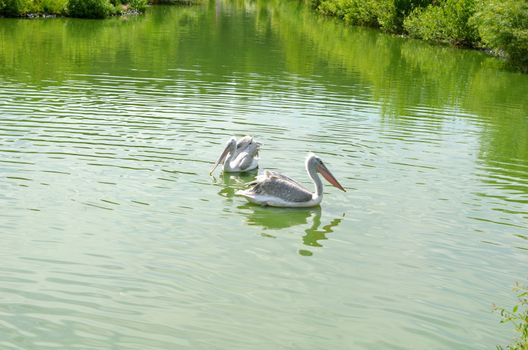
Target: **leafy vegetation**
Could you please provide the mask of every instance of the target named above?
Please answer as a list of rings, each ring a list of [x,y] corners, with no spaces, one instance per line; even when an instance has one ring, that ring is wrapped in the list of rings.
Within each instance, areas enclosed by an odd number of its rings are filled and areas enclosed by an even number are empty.
[[[392,33],[403,34],[433,42],[446,43],[455,46],[487,48],[506,58],[510,64],[528,73],[528,1],[524,0],[305,0],[308,4],[324,14],[338,17],[351,24],[378,27],[384,31]]]
[[[129,4],[130,4],[130,7],[140,12],[144,12],[147,6],[147,0],[131,0]]]
[[[495,307],[495,310],[500,313],[502,318],[501,323],[512,323],[514,326],[517,333],[519,333],[519,337],[513,345],[508,345],[507,350],[528,350],[528,287],[517,284],[513,289],[518,293],[517,298],[517,304],[513,307],[511,311],[501,307]],[[505,349],[501,346],[496,347],[500,350]]]
[[[322,13],[328,15],[336,16],[343,19],[350,24],[379,27],[388,32],[392,32],[396,33],[401,32],[403,24],[403,19],[414,9],[430,4],[432,0],[352,0],[313,0],[310,4]]]
[[[114,7],[110,4],[108,0],[69,0],[67,7],[67,11],[69,15],[73,17],[96,18],[104,18],[109,16],[113,11]]]
[[[60,15],[64,14],[66,10],[67,0],[42,0],[38,1],[34,0],[34,8],[31,12],[41,12],[53,14],[60,14]]]
[[[15,16],[21,14],[26,14],[29,9],[29,1],[27,0],[0,0],[0,13],[4,14],[7,16]]]
[[[16,17],[39,14],[67,15],[72,17],[93,18],[105,18],[112,15],[116,15],[126,13],[127,11],[144,12],[148,4],[148,0],[0,0],[0,16]]]
[[[510,0],[487,0],[481,8],[477,12],[473,19],[477,26],[481,38],[484,45],[507,57],[512,64],[521,68],[524,72],[528,72],[528,1]]]
[[[374,26],[379,26],[378,18],[376,8],[371,6],[369,3],[361,0],[340,0],[336,1],[323,1],[319,6],[319,10],[324,14],[336,16],[343,19],[348,23],[355,25]]]
[[[404,19],[404,28],[409,35],[429,41],[443,42],[458,46],[466,46],[470,47],[478,43],[479,38],[477,29],[470,19],[475,13],[475,0],[447,0],[434,5],[430,5],[426,8],[415,8],[410,15]]]

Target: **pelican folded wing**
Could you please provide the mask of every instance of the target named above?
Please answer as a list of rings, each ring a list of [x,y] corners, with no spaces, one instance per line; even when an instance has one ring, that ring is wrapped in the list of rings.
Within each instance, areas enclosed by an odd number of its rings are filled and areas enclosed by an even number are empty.
[[[264,180],[256,183],[250,191],[258,195],[276,197],[288,202],[307,202],[312,200],[312,193],[296,182],[282,175],[278,176],[272,173],[271,175]]]

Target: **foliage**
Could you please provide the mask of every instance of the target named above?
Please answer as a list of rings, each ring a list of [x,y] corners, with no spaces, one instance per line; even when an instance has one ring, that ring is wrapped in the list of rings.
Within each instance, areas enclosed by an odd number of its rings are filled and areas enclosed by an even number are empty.
[[[348,23],[355,25],[375,26],[379,26],[375,10],[369,2],[360,0],[338,0],[334,1],[322,1],[319,6],[319,11],[324,14],[336,16],[343,19]]]
[[[303,0],[304,4],[309,6],[310,8],[315,9],[319,8],[320,3],[321,5],[322,0]]]
[[[513,289],[518,293],[517,298],[517,303],[510,311],[500,307],[495,307],[495,310],[500,313],[502,318],[501,323],[512,323],[514,326],[516,331],[520,334],[514,345],[508,345],[507,350],[528,350],[528,287],[517,284]],[[500,345],[497,349],[504,349]]]
[[[400,33],[403,31],[403,24],[404,20],[414,9],[418,9],[426,6],[434,2],[434,0],[378,0],[378,18],[381,28],[387,32]]]
[[[485,45],[499,53],[504,54],[511,64],[520,68],[525,72],[528,72],[528,1],[510,0],[483,0],[482,5],[474,17],[474,21]]]
[[[457,46],[465,46],[469,47],[474,46],[478,43],[479,39],[478,33],[476,27],[470,20],[474,13],[476,5],[474,0],[444,0],[431,5],[426,8],[416,8],[404,21],[404,28],[411,36],[430,41],[444,42]]]
[[[3,14],[7,16],[17,16],[25,14],[28,12],[31,4],[31,0],[0,0],[0,14]]]
[[[303,0],[308,4],[324,14],[338,17],[353,25],[361,25],[378,27],[387,32],[400,34],[407,33],[414,37],[430,41],[447,43],[456,46],[489,48],[506,57],[508,62],[528,73],[528,0],[522,0]]]
[[[381,27],[384,31],[397,33],[402,31],[403,20],[414,8],[418,8],[430,4],[433,0],[319,0],[312,0],[312,4],[318,4],[317,8],[321,13],[339,17],[352,24]]]
[[[148,2],[151,4],[175,4],[188,5],[193,4],[199,1],[200,0],[149,0]]]
[[[140,12],[144,12],[146,10],[147,4],[147,0],[131,0],[130,3],[129,2],[131,8]]]
[[[62,15],[67,14],[73,17],[98,18],[104,18],[111,15],[124,13],[128,8],[140,12],[144,12],[148,4],[147,0],[53,0],[0,0],[0,15],[4,15],[10,17],[22,16],[30,14],[37,14],[41,13]]]
[[[88,0],[84,1],[80,0],[0,0],[0,16],[15,17],[25,16],[30,14],[35,15],[41,14],[68,15],[73,17],[94,18],[105,18],[112,15],[117,15],[132,12],[144,12],[149,4],[194,4],[198,0]]]
[[[32,13],[62,14],[65,12],[65,8],[68,0],[0,0],[0,15],[11,16],[9,17],[19,16],[23,16]]]
[[[110,3],[108,0],[69,0],[67,10],[69,15],[73,17],[90,18],[104,18],[109,16],[114,11],[114,7]]]
[[[65,13],[68,0],[34,0],[35,5],[37,5],[35,9],[31,11],[38,12],[42,12],[52,14],[61,14]]]

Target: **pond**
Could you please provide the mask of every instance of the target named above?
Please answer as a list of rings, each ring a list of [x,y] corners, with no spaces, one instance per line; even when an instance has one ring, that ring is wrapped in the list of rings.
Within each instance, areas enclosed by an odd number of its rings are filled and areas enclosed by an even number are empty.
[[[516,281],[527,282],[528,251],[528,76],[507,71],[484,53],[431,46],[421,42],[351,27],[316,15],[294,1],[217,1],[189,7],[152,7],[142,16],[106,20],[46,19],[0,19],[0,327],[1,349],[470,349],[488,349],[511,342],[515,333],[492,310],[493,303],[510,308],[516,298],[510,289]],[[252,135],[262,144],[260,168],[281,171],[312,188],[303,163],[310,150],[319,155],[348,192],[325,185],[322,205],[306,209],[262,208],[234,195],[257,175],[208,174],[230,136]]]

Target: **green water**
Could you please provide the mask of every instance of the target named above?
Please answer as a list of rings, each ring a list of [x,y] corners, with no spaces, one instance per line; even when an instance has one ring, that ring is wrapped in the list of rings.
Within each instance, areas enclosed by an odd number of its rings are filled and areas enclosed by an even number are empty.
[[[528,76],[509,72],[483,53],[450,49],[352,28],[315,16],[292,2],[212,2],[193,7],[152,7],[145,16],[100,21],[65,19],[27,20],[0,19],[0,349],[491,349],[511,341],[515,333],[492,312],[492,304],[510,307],[515,300],[511,288],[515,281],[528,282]],[[328,185],[320,208],[293,210],[255,207],[233,193],[256,176],[208,176],[209,169],[230,136],[253,135],[262,143],[261,168],[277,169],[311,187],[302,163],[308,151],[316,152],[347,190],[345,194]]]

